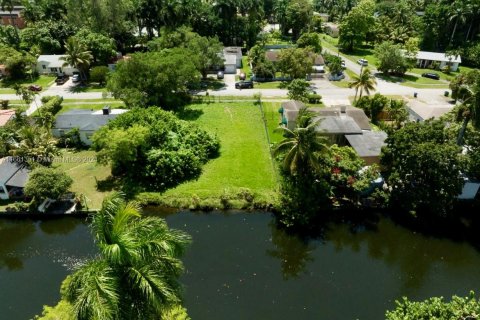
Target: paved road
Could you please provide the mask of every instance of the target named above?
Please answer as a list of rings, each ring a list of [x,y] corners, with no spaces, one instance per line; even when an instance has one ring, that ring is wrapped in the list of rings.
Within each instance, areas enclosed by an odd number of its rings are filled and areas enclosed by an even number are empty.
[[[379,92],[385,95],[395,95],[413,97],[414,92],[418,92],[418,97],[425,100],[436,100],[443,95],[445,89],[419,89],[402,86],[398,84],[385,81],[377,78],[377,85],[376,90],[371,93]],[[71,80],[68,82],[60,86],[54,84],[39,94],[29,107],[26,114],[30,115],[36,111],[41,104],[40,100],[42,96],[57,95],[61,96],[67,99],[102,99],[102,92],[74,92]],[[209,95],[220,96],[237,96],[242,97],[251,96],[256,93],[261,93],[263,98],[278,98],[287,96],[287,90],[283,89],[235,89],[235,75],[225,75],[225,79],[226,87],[219,90],[209,90]],[[330,101],[330,104],[339,104],[348,102],[348,97],[354,95],[355,91],[352,89],[336,87],[326,79],[316,79],[311,82],[314,89],[323,97],[323,101]],[[346,59],[345,59],[347,67],[355,72],[360,72],[360,66]],[[0,99],[11,100],[18,100],[19,97],[13,94],[0,95]],[[200,92],[203,96],[206,92]]]

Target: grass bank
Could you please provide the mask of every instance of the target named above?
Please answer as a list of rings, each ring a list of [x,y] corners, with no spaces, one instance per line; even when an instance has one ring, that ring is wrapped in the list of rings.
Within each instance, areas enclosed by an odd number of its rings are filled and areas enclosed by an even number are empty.
[[[144,204],[154,204],[195,209],[222,208],[264,208],[276,202],[277,181],[272,161],[261,111],[259,107],[250,102],[221,103],[194,105],[188,107],[195,113],[200,115],[197,119],[190,120],[219,137],[221,143],[220,156],[206,164],[201,175],[197,180],[184,183],[161,194],[157,193],[142,193],[137,197]]]

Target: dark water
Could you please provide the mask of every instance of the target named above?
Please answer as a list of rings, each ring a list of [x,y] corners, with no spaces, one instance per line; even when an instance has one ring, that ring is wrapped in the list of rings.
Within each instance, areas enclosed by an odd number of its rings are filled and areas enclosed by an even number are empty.
[[[182,213],[166,217],[170,226],[187,231],[195,240],[185,256],[186,273],[181,280],[185,287],[185,304],[193,320],[234,319],[366,319],[370,320],[383,319],[385,309],[392,308],[394,300],[406,295],[414,299],[423,299],[435,295],[450,296],[454,294],[465,295],[470,290],[480,291],[480,254],[468,244],[425,237],[396,226],[387,220],[382,220],[372,229],[358,228],[354,230],[348,226],[334,226],[318,240],[307,242],[276,229],[269,214],[203,214]],[[0,220],[0,319],[28,319],[40,311],[43,304],[53,304],[58,300],[60,283],[75,265],[94,255],[95,250],[87,227],[79,220],[62,219],[55,221],[41,222]]]
[[[95,251],[92,238],[87,226],[82,219],[72,218],[64,218],[41,222],[26,220],[10,220],[0,219],[0,320],[22,320],[31,319],[36,314],[40,314],[43,304],[55,305],[60,297],[59,291],[61,283],[76,265],[93,256]]]

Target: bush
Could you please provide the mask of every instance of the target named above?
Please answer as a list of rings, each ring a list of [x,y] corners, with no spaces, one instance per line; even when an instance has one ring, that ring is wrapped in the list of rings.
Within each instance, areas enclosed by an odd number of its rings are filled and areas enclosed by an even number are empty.
[[[95,66],[97,67],[93,67],[90,71],[90,81],[99,83],[102,85],[106,83],[107,78],[109,71],[108,67],[104,66]]]
[[[167,112],[155,107],[146,109],[137,108],[121,115],[104,127],[97,131],[93,137],[93,147],[98,153],[98,158],[100,162],[112,164],[112,174],[116,176],[126,176],[150,190],[164,190],[185,181],[198,177],[201,172],[201,167],[210,159],[217,156],[220,147],[218,138],[195,125],[178,119],[171,112]]]
[[[9,105],[9,100],[0,100],[0,108],[4,110],[8,109]]]
[[[41,201],[47,198],[55,199],[59,198],[62,194],[66,193],[74,181],[64,172],[60,172],[52,168],[38,167],[31,172],[27,183],[24,189],[25,195],[33,198],[37,201]]]
[[[41,98],[41,102],[43,103],[42,108],[43,111],[49,112],[53,115],[57,114],[62,108],[63,97],[59,96],[45,96]]]

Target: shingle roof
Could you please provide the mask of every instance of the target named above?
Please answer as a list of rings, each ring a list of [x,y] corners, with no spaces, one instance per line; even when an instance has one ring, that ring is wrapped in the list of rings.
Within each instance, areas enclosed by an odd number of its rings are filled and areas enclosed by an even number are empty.
[[[28,179],[29,170],[23,167],[19,164],[15,162],[13,157],[7,157],[0,159],[0,183],[11,186],[16,187],[23,187]]]
[[[381,148],[385,145],[385,139],[387,138],[387,134],[382,131],[364,131],[361,135],[357,134],[345,136],[349,143],[355,150],[360,157],[364,157],[379,156],[381,152]]]
[[[78,109],[74,109],[64,113],[57,116],[55,124],[55,129],[62,129],[67,130],[75,128],[86,131],[95,131],[108,123],[108,121],[112,120],[122,113],[129,111],[122,109],[112,109],[110,114],[106,115],[103,115],[102,110],[96,111]]]
[[[322,133],[329,134],[362,134],[361,128],[355,123],[354,119],[350,117],[345,115],[346,116],[321,116],[314,118],[314,121],[319,121],[318,126],[317,124],[316,130]]]
[[[448,56],[444,53],[433,52],[423,51],[418,51],[416,58],[421,60],[442,61],[447,62],[451,61],[453,63],[461,63],[461,59],[460,55],[456,56]]]

